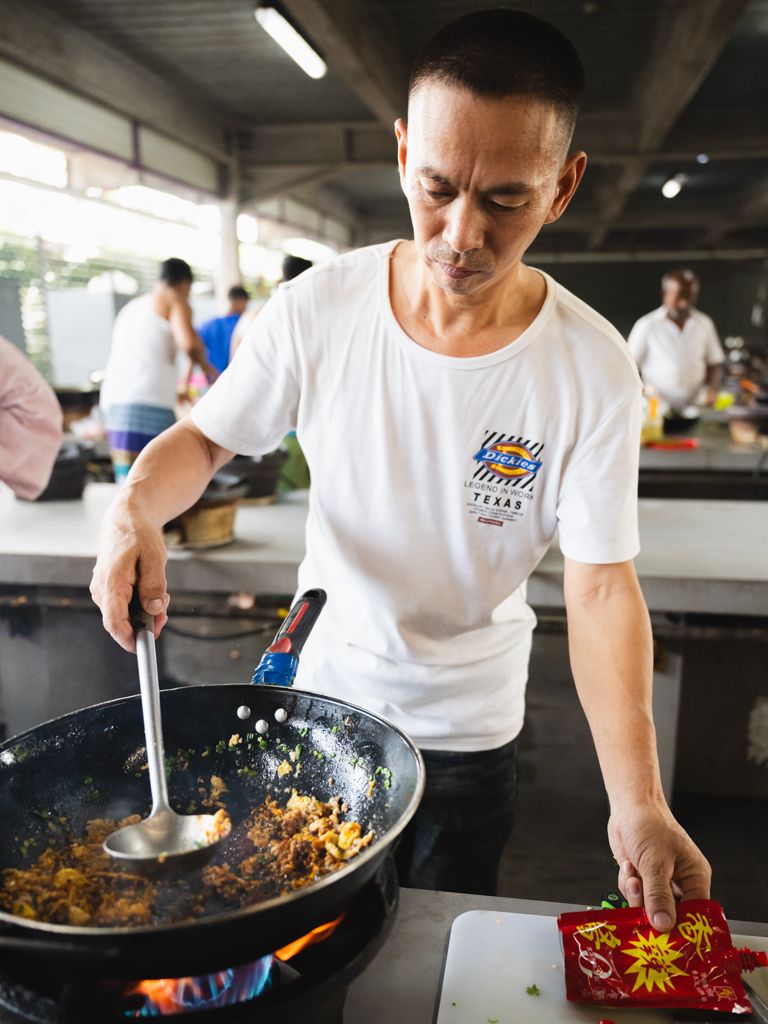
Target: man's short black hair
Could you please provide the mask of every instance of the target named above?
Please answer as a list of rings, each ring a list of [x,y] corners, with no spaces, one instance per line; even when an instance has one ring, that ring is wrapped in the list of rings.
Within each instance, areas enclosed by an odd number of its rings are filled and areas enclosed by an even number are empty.
[[[235,285],[230,288],[228,292],[228,299],[231,301],[241,300],[242,301],[248,301],[249,295],[246,289],[241,285]]]
[[[428,80],[462,86],[482,97],[526,96],[551,104],[562,116],[570,140],[584,89],[584,70],[576,50],[567,38],[551,24],[525,12],[509,9],[487,9],[473,12],[458,18],[440,29],[429,41],[411,70],[409,93]]]
[[[303,258],[291,255],[286,255],[282,264],[282,270],[283,280],[288,281],[293,279],[313,266],[312,262]]]
[[[191,268],[187,262],[179,258],[170,258],[161,262],[160,267],[159,280],[171,286],[175,286],[187,282],[191,284],[193,280],[193,274]]]

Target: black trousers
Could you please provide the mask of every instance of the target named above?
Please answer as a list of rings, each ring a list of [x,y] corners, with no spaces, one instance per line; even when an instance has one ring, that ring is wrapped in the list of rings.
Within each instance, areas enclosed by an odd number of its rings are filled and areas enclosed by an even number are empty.
[[[426,767],[426,787],[423,800],[414,818],[404,832],[395,856],[400,884],[408,887],[489,895],[496,895],[500,859],[514,821],[514,809],[517,793],[517,740],[493,750],[467,753],[423,750]]]

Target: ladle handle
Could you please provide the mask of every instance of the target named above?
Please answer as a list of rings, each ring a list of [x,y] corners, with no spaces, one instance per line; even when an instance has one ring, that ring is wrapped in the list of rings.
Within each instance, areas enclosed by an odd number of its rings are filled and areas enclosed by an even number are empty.
[[[135,587],[128,608],[128,613],[130,622],[135,634],[144,629],[154,631],[154,617],[143,608],[139,599],[137,590]]]
[[[148,766],[152,799],[152,815],[169,808],[162,729],[159,681],[153,628],[155,619],[141,607],[135,590],[129,606],[129,617],[135,632],[138,667]]]

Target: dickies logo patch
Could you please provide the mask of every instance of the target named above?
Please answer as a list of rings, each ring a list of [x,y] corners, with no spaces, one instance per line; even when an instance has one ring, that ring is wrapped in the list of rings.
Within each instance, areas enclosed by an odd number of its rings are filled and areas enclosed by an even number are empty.
[[[471,458],[475,466],[471,479],[465,480],[466,510],[478,524],[498,527],[522,519],[528,506],[534,499],[534,484],[543,465],[542,456],[544,444],[524,435],[507,435],[494,431],[486,431],[480,447]]]
[[[491,473],[504,481],[534,475],[541,467],[542,463],[535,459],[529,448],[523,445],[507,442],[498,442],[489,447],[484,447],[473,457],[475,461],[482,463]]]

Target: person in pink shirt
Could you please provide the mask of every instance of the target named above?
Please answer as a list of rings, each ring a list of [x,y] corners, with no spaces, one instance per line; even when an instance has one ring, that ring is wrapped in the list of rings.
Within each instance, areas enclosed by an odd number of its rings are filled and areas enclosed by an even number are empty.
[[[53,391],[27,358],[15,345],[0,336],[0,481],[12,489],[18,498],[35,499],[47,486],[62,437],[62,411]]]

